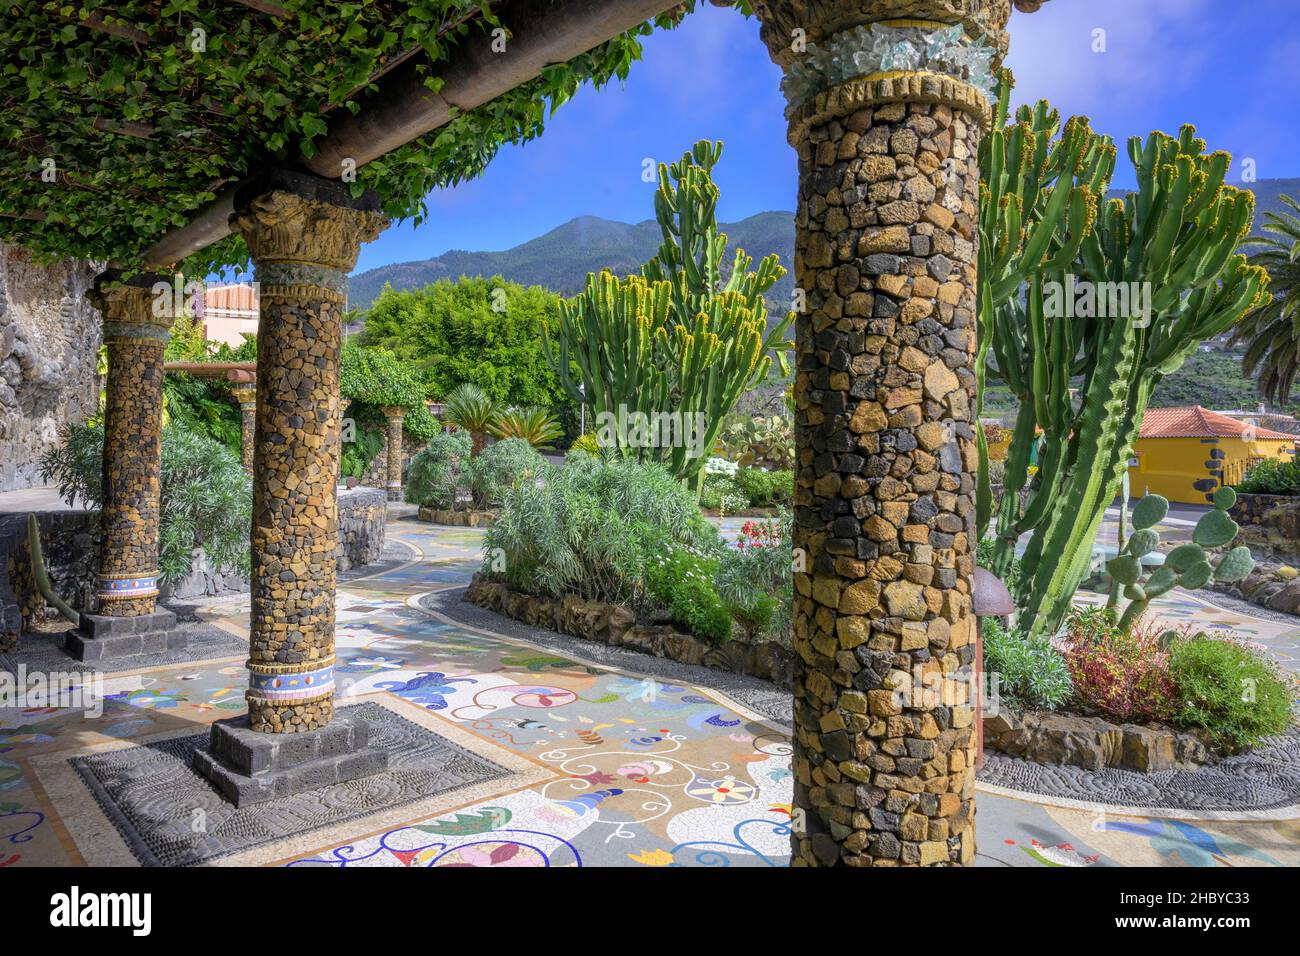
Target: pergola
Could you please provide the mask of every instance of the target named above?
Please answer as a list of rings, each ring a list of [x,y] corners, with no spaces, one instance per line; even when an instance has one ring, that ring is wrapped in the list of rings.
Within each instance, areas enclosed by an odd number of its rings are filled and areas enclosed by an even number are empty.
[[[253,446],[252,610],[247,720],[218,723],[196,767],[235,801],[375,773],[386,757],[365,749],[367,726],[332,707],[341,316],[350,269],[392,216],[417,215],[427,189],[478,173],[501,141],[538,134],[546,102],[557,106],[582,82],[624,74],[652,17],[667,26],[691,6],[662,0],[380,0],[346,11],[300,0],[229,0],[202,14],[162,16],[160,0],[134,0],[82,17],[64,4],[31,0],[0,31],[19,56],[0,89],[0,112],[29,173],[0,182],[0,237],[44,253],[110,261],[95,288],[109,354],[99,614],[86,615],[68,650],[88,661],[140,646],[139,635],[168,632],[171,615],[156,607],[163,350],[174,315],[169,279],[149,270],[203,271],[250,255],[261,291]],[[974,705],[962,680],[976,665],[972,578],[976,454],[973,418],[979,139],[991,116],[985,88],[1006,49],[1011,0],[752,0],[763,42],[785,73],[790,142],[799,155],[795,275],[807,303],[797,320],[796,645],[794,862],[800,865],[967,864],[974,857]],[[932,677],[952,692],[930,693]]]

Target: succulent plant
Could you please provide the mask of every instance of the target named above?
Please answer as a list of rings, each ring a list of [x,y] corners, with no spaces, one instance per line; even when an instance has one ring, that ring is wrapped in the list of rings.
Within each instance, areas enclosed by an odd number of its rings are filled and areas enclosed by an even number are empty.
[[[1178,586],[1191,590],[1202,587],[1212,580],[1221,583],[1232,583],[1242,580],[1253,570],[1254,562],[1248,547],[1238,546],[1228,550],[1213,564],[1209,552],[1229,544],[1237,535],[1238,525],[1227,513],[1236,501],[1236,492],[1230,487],[1221,487],[1214,497],[1214,508],[1201,516],[1193,532],[1192,541],[1178,546],[1168,553],[1162,565],[1148,572],[1140,559],[1159,548],[1160,536],[1154,526],[1168,514],[1169,501],[1158,495],[1147,495],[1139,501],[1132,514],[1133,531],[1120,554],[1106,564],[1111,580],[1110,606],[1116,605],[1122,587],[1124,597],[1130,601],[1119,622],[1121,630],[1128,630],[1145,612],[1151,600]]]

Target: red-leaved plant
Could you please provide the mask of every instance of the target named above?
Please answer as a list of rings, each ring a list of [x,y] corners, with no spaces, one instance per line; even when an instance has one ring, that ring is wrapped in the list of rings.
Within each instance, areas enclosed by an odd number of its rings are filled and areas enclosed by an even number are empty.
[[[1114,611],[1104,608],[1075,609],[1068,624],[1063,653],[1074,683],[1076,695],[1081,702],[1110,718],[1120,721],[1168,721],[1174,716],[1177,706],[1177,689],[1168,669],[1168,655],[1160,639],[1168,628],[1157,628],[1140,619],[1126,632],[1118,628]]]

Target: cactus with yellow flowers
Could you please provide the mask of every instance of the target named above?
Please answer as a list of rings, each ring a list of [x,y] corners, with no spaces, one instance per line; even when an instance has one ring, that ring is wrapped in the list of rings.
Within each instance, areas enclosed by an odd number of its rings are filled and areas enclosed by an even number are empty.
[[[990,304],[993,295],[983,296],[980,322],[997,365],[989,372],[1004,380],[1021,403],[1007,460],[1007,482],[997,517],[994,573],[1010,563],[1018,538],[1030,532],[1015,596],[1022,630],[1033,635],[1054,633],[1064,619],[1076,588],[1088,573],[1104,512],[1118,492],[1144,413],[1157,383],[1179,368],[1200,342],[1224,332],[1267,297],[1268,275],[1233,251],[1250,229],[1254,195],[1223,183],[1231,158],[1221,151],[1210,154],[1191,126],[1184,126],[1177,137],[1157,132],[1128,142],[1139,190],[1106,202],[1083,236],[1073,234],[1074,224],[1053,239],[1058,248],[1074,247],[1072,258],[1034,247],[1025,293]],[[1003,219],[992,215],[982,239],[996,250],[1016,241]],[[1038,471],[1023,502],[1021,494],[1032,448],[1038,447]],[[1039,113],[1022,110],[1018,116],[1034,125]],[[1107,182],[1088,179],[1088,189],[1105,188]],[[993,159],[982,156],[987,176]]]
[[[543,345],[565,391],[574,400],[591,405],[598,435],[628,459],[658,462],[683,481],[694,481],[715,443],[724,418],[744,392],[764,381],[775,358],[785,370],[786,333],[793,319],[792,313],[769,327],[764,294],[786,273],[775,255],[766,256],[751,272],[752,258],[737,249],[725,279],[722,270],[728,239],[717,227],[716,212],[719,191],[710,174],[721,155],[722,143],[701,142],[670,167],[660,164],[654,211],[663,237],[656,255],[642,267],[640,275],[619,278],[606,271],[588,276],[584,292],[561,304],[558,326],[543,329]],[[645,419],[656,427],[652,435],[628,426],[628,415]]]

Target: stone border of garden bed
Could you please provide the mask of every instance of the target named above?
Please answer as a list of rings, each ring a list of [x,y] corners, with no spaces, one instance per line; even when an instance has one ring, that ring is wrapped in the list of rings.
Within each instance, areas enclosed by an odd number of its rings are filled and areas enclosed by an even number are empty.
[[[724,513],[716,508],[701,508],[701,512],[705,517],[722,518],[751,518],[774,519],[780,515],[780,509],[776,507],[755,507]]]
[[[496,518],[499,512],[493,511],[462,510],[448,509],[437,509],[426,506],[421,506],[418,511],[417,518],[421,521],[450,526],[473,527],[485,527],[491,524]]]
[[[782,688],[792,688],[794,655],[774,642],[751,643],[732,641],[717,645],[666,625],[639,625],[632,611],[626,607],[585,600],[575,595],[566,595],[558,599],[516,591],[505,584],[476,573],[465,593],[466,601],[534,627],[541,627],[611,646],[622,647],[685,664],[697,665],[768,680]]]
[[[983,740],[986,748],[1044,765],[1071,766],[1089,770],[1112,768],[1146,772],[1193,769],[1218,762],[1223,755],[1203,736],[1194,732],[1180,731],[1158,724],[1117,724],[1100,717],[1030,710],[1018,712],[1002,705],[997,714],[983,717]]]

